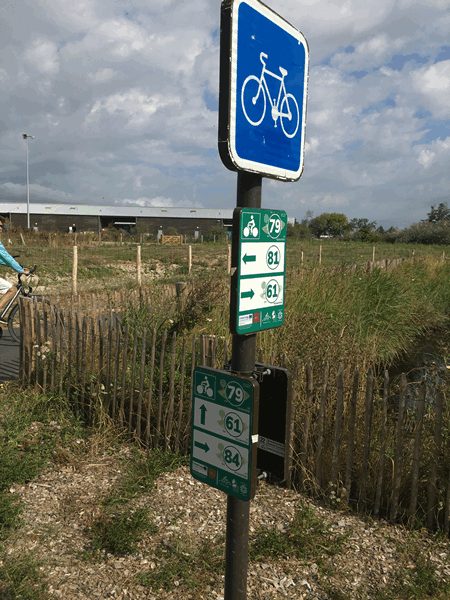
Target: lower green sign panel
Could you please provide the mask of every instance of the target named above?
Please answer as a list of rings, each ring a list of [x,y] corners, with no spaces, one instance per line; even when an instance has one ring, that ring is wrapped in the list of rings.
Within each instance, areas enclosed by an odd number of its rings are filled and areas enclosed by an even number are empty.
[[[194,370],[192,409],[191,456],[190,470],[193,477],[226,493],[246,501],[254,497],[256,486],[256,458],[257,444],[259,385],[255,379],[235,376],[228,371],[218,370],[206,367],[199,367]]]

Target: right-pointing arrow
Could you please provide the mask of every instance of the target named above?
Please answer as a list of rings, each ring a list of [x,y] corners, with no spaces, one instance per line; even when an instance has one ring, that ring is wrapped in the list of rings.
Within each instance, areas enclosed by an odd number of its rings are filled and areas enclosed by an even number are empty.
[[[200,449],[205,451],[205,453],[209,451],[210,448],[209,447],[205,441],[205,443],[201,443],[196,441],[194,442],[194,446],[200,448]]]
[[[252,299],[254,295],[255,295],[253,290],[251,289],[250,291],[246,292],[242,292],[241,294],[241,298],[243,299],[248,298]]]

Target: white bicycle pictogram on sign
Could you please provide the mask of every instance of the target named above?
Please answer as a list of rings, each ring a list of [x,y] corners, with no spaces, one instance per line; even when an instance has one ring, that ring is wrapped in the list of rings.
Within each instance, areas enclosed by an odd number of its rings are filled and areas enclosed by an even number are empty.
[[[267,69],[264,59],[268,59],[268,55],[261,51],[260,58],[263,66],[260,78],[253,75],[248,76],[243,83],[241,95],[241,104],[246,118],[251,125],[256,126],[261,125],[266,113],[267,97],[271,106],[271,115],[274,121],[274,127],[277,127],[277,122],[279,116],[283,133],[289,138],[293,138],[298,131],[300,115],[297,101],[294,96],[286,91],[284,79],[288,72],[280,66],[281,77],[271,72]],[[268,86],[265,77],[266,74],[280,81],[280,86],[277,99],[271,99]]]

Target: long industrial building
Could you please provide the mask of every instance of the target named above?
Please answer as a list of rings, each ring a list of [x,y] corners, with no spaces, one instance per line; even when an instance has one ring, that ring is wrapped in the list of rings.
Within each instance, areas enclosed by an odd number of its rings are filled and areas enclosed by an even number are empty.
[[[222,209],[194,208],[134,207],[52,204],[30,203],[30,225],[41,231],[56,231],[65,232],[75,224],[77,231],[100,231],[112,225],[119,229],[130,230],[132,226],[143,225],[142,230],[156,236],[160,232],[164,233],[170,227],[176,228],[177,233],[196,237],[214,228],[231,229],[233,209]],[[7,218],[14,227],[27,228],[27,203],[6,203],[0,202],[0,216]]]

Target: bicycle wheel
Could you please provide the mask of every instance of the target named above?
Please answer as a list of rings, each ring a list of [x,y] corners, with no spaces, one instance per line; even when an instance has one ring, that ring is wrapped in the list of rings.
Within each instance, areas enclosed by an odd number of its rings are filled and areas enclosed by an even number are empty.
[[[292,94],[287,94],[283,99],[281,104],[280,117],[281,124],[283,131],[288,138],[294,137],[297,132],[299,125],[299,110],[297,102],[295,98]],[[291,116],[290,120],[288,115],[292,115]]]
[[[251,74],[243,83],[241,95],[241,103],[244,114],[249,123],[254,126],[258,126],[263,121],[266,110],[266,97],[264,88],[260,84],[259,78]]]
[[[9,313],[8,318],[8,329],[11,336],[15,342],[20,343],[20,339],[21,335],[20,330],[20,322],[19,305],[15,304]],[[50,302],[39,295],[34,297],[28,297],[33,300],[36,299],[37,302],[50,306]],[[44,323],[42,313],[42,306],[41,308],[41,332],[43,332]]]
[[[20,326],[19,311],[19,307],[17,303],[9,312],[8,321],[8,329],[11,336],[14,341],[18,343],[20,342]]]

